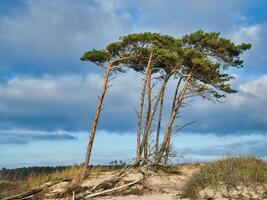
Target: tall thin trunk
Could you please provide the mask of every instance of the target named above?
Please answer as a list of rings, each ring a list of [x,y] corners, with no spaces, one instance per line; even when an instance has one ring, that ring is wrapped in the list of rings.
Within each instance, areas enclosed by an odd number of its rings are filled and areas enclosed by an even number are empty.
[[[147,76],[148,71],[147,70],[146,75],[144,79],[142,91],[140,101],[139,109],[138,113],[138,117],[137,134],[137,147],[136,158],[136,162],[140,161],[141,157],[140,152],[141,135],[142,123],[143,111],[145,95],[146,90],[147,80],[148,74]]]
[[[87,168],[90,160],[92,148],[95,136],[98,121],[102,107],[108,84],[108,80],[110,73],[112,65],[110,64],[109,64],[106,69],[103,86],[102,85],[102,90],[101,95],[99,98],[94,119],[92,123],[91,133],[87,147],[85,161],[84,160],[83,170],[81,176],[81,180],[84,180],[86,176]]]
[[[105,72],[104,80],[102,88],[101,95],[99,98],[96,110],[94,119],[92,123],[91,132],[89,140],[86,151],[85,161],[84,162],[82,171],[80,179],[81,181],[85,179],[88,165],[89,165],[91,154],[92,149],[96,131],[100,114],[104,100],[107,88],[108,88],[108,80],[110,75],[111,69],[114,63],[118,61],[127,59],[127,57],[123,57],[123,58],[118,59],[108,64],[106,69]]]
[[[172,74],[171,72],[170,74],[168,74],[165,78],[163,83],[160,89],[156,99],[155,98],[155,102],[153,106],[151,114],[148,120],[144,130],[144,135],[142,139],[140,154],[141,152],[141,155],[144,149],[146,143],[147,145],[148,141],[148,136],[151,125],[155,114],[160,100],[163,92],[165,89],[167,83]]]
[[[179,89],[180,87],[181,82],[183,78],[182,76],[181,76],[178,81],[176,85],[175,92],[174,94],[172,106],[171,113],[173,113],[173,111],[174,111],[177,98]],[[169,152],[168,148],[170,147],[170,140],[168,140],[166,146],[167,150],[166,148],[166,154],[164,159],[164,163],[167,164],[168,160]]]
[[[182,90],[178,98],[179,99],[176,99],[175,105],[170,118],[166,129],[164,139],[161,148],[159,152],[159,160],[161,160],[165,151],[166,155],[165,158],[168,159],[169,150],[169,146],[171,137],[172,127],[176,117],[178,111],[180,107],[187,89],[188,89],[188,87],[192,78],[194,71],[193,69],[192,69],[189,74],[186,80]]]
[[[151,72],[152,74],[151,65],[153,55],[153,51],[152,51],[149,58],[147,66],[147,107],[146,118],[146,122],[145,127],[147,127],[151,111]],[[144,149],[144,160],[146,163],[148,153],[147,146],[147,144],[145,144]],[[142,137],[146,137],[144,132],[144,136]]]
[[[157,164],[158,158],[157,159],[159,144],[160,131],[161,127],[161,120],[163,111],[164,95],[164,91],[166,90],[164,90],[161,97],[160,104],[160,108],[158,116],[158,120],[157,129],[156,137],[155,150],[155,159],[154,163]]]

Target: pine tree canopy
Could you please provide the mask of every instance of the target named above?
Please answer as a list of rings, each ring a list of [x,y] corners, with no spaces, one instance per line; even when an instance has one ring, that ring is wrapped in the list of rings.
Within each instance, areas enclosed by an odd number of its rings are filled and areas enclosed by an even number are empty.
[[[226,72],[231,67],[242,67],[243,61],[240,57],[243,52],[251,48],[251,45],[244,43],[237,45],[227,39],[220,37],[220,33],[212,32],[208,33],[201,30],[179,38],[175,38],[171,36],[148,32],[142,33],[134,33],[120,37],[118,41],[110,44],[103,50],[92,50],[85,53],[81,58],[82,61],[89,61],[101,66],[107,63],[118,60],[113,66],[114,70],[132,69],[138,72],[145,73],[149,57],[152,52],[152,64],[151,62],[152,73],[159,74],[159,77],[163,77],[166,75],[175,75],[174,77],[181,77],[185,80],[189,73],[193,70],[191,89],[194,93],[204,97],[214,97],[215,99],[224,97],[226,93],[232,93],[237,92],[231,86],[229,82],[233,77]],[[122,60],[119,58],[128,58]]]

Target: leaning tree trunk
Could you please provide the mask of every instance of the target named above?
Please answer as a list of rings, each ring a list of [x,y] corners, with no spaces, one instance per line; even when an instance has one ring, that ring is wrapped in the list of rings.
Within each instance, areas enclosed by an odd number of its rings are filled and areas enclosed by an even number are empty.
[[[192,78],[194,71],[192,68],[186,80],[182,90],[178,98],[175,103],[174,109],[172,111],[171,116],[168,123],[165,133],[164,139],[160,150],[158,154],[159,156],[158,155],[159,162],[162,158],[164,153],[165,153],[165,159],[169,160],[168,159],[170,143],[172,128],[174,122],[176,118],[177,113],[181,105],[184,98],[184,96]]]
[[[140,151],[141,134],[142,124],[143,111],[144,103],[146,88],[147,83],[148,71],[147,71],[144,79],[142,91],[140,100],[139,111],[137,113],[138,117],[137,134],[137,147],[136,158],[136,162],[140,161],[141,158]]]
[[[155,100],[151,114],[152,115],[150,115],[144,130],[144,134],[143,136],[141,145],[140,149],[140,153],[141,155],[144,149],[146,143],[147,145],[148,141],[148,136],[151,125],[155,114],[160,100],[163,92],[164,92],[166,85],[168,81],[172,74],[171,72],[170,74],[166,75],[166,76],[162,85],[160,89],[156,99]]]
[[[151,64],[153,55],[153,50],[150,55],[149,60],[147,66],[147,107],[146,118],[146,122],[145,127],[149,126],[148,125],[147,123],[148,123],[150,115],[151,109],[151,70],[152,72],[151,68]],[[145,144],[144,147],[144,159],[145,163],[147,161],[147,157],[148,153],[147,144]],[[144,135],[143,137],[145,137],[145,132]]]
[[[181,76],[178,81],[176,85],[175,91],[174,95],[173,100],[171,111],[171,115],[174,111],[177,99],[178,93],[181,83],[181,82],[183,78],[182,76]],[[167,164],[168,161],[169,151],[168,149],[166,152],[165,158],[164,161],[165,159],[164,163]],[[169,139],[166,145],[169,149],[170,146],[170,141]],[[159,162],[159,160],[156,161]]]
[[[164,91],[166,90],[164,90],[161,97],[160,104],[160,108],[158,116],[158,120],[157,129],[156,137],[155,150],[155,161],[154,159],[155,164],[157,164],[158,158],[157,159],[159,144],[160,131],[161,127],[161,120],[163,111],[164,95]]]
[[[96,130],[98,123],[99,118],[106,92],[106,91],[108,87],[108,82],[111,70],[112,67],[115,62],[128,59],[128,57],[122,57],[108,64],[106,69],[105,74],[104,80],[102,88],[101,95],[99,98],[96,110],[94,119],[92,123],[91,132],[91,133],[87,147],[86,152],[85,160],[83,166],[83,167],[80,179],[81,181],[85,179],[88,165],[89,165],[91,154],[92,149],[95,136]]]
[[[85,159],[81,176],[81,180],[84,180],[86,176],[87,168],[90,160],[92,148],[95,136],[96,130],[98,123],[98,121],[102,107],[104,99],[108,85],[108,81],[110,73],[112,66],[113,65],[109,64],[106,69],[104,80],[104,82],[102,88],[101,96],[99,97],[98,104],[96,110],[94,119],[92,123],[91,134],[89,140],[89,142],[87,146],[86,155]]]
[[[155,161],[154,161],[157,166],[159,160],[158,158],[159,140],[161,124],[161,121],[163,109],[164,95],[164,91],[166,90],[164,90],[162,95],[160,105],[160,109],[158,119],[159,117],[158,121],[157,132],[156,138],[155,151]],[[177,98],[178,92],[182,79],[182,78],[181,76],[176,86],[175,92],[172,105],[171,113],[173,112],[175,105],[176,100]]]

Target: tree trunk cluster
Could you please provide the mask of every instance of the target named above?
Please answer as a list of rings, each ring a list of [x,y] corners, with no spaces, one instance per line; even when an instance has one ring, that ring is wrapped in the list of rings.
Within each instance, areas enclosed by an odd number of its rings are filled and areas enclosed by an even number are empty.
[[[190,84],[192,77],[194,73],[194,69],[191,70],[187,77],[181,77],[178,79],[173,99],[173,102],[171,110],[171,114],[165,131],[164,138],[161,144],[160,143],[161,121],[163,113],[164,99],[165,90],[168,82],[174,72],[169,73],[164,76],[162,83],[155,98],[152,103],[151,96],[152,92],[151,87],[151,61],[153,57],[153,52],[151,52],[148,62],[142,88],[139,107],[137,114],[138,118],[137,129],[137,140],[136,163],[138,164],[142,162],[145,164],[153,164],[158,165],[159,163],[164,164],[168,164],[171,142],[172,132],[172,128],[174,124],[178,111],[181,106],[187,90]],[[151,127],[155,117],[157,110],[158,112],[156,135],[155,143],[153,147],[153,152],[149,147],[149,139],[151,131]],[[145,96],[147,96],[146,113],[144,127],[142,127],[143,115],[143,111],[145,104]],[[179,91],[183,78],[185,80],[180,91]]]

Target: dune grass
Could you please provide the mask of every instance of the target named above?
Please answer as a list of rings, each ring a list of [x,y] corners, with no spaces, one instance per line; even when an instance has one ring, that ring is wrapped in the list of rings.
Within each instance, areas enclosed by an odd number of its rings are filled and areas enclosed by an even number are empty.
[[[25,180],[21,182],[22,184],[21,183],[22,188],[31,188],[36,187],[48,182],[54,181],[67,180],[65,179],[71,180],[75,178],[78,178],[81,173],[82,167],[80,166],[71,166],[73,167],[68,167],[63,170],[57,171],[50,173],[48,173],[34,174],[30,176]],[[89,174],[98,175],[102,172],[111,171],[120,168],[120,165],[119,167],[113,166],[91,166],[88,171]]]
[[[212,162],[213,163],[208,163],[203,166],[201,166],[199,171],[195,173],[192,177],[186,184],[183,189],[181,197],[186,198],[191,198],[195,199],[199,198],[199,191],[207,187],[217,188],[219,185],[224,184],[227,188],[235,187],[242,184],[247,186],[255,184],[267,184],[267,163],[264,161],[255,157],[249,156],[242,156],[238,157],[231,157]]]
[[[49,173],[33,174],[23,181],[21,181],[21,188],[26,189],[36,187],[41,185],[47,182],[62,180],[67,179],[71,179],[78,175],[80,171],[81,168],[79,167],[68,167],[65,169],[60,171],[56,171],[51,173]]]

